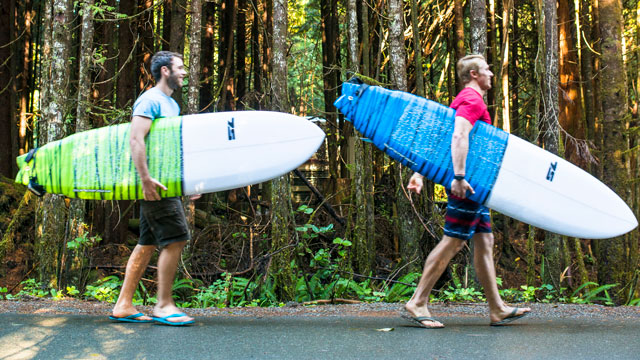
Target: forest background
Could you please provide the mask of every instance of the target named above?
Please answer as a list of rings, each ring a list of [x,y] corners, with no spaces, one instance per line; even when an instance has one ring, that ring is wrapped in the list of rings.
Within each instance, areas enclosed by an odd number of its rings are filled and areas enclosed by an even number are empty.
[[[296,173],[261,184],[205,196],[195,202],[184,199],[194,238],[184,253],[174,289],[181,306],[273,305],[288,301],[400,301],[410,296],[426,256],[442,235],[443,197],[441,189],[430,183],[422,196],[410,195],[404,189],[411,173],[362,140],[332,105],[343,83],[355,74],[372,82],[449,104],[462,86],[455,75],[455,61],[468,53],[484,53],[496,76],[486,99],[495,125],[562,156],[595,175],[617,192],[638,215],[640,204],[638,153],[638,95],[640,88],[640,2],[636,0],[291,0],[5,0],[0,8],[0,175],[0,298],[19,294],[86,297],[114,301],[128,256],[137,240],[137,203],[130,201],[80,201],[49,194],[40,199],[11,181],[16,172],[15,156],[78,131],[130,121],[132,101],[153,83],[148,64],[154,51],[169,50],[183,54],[189,73],[182,92],[174,95],[184,114],[234,110],[277,110],[308,117],[322,126],[328,137],[316,155]],[[547,233],[494,212],[495,252],[502,295],[511,301],[558,301],[640,305],[638,230],[611,240],[584,240]],[[452,263],[438,285],[437,298],[445,300],[483,300],[472,270],[472,243]],[[154,267],[150,268],[135,298],[141,303],[153,303]]]

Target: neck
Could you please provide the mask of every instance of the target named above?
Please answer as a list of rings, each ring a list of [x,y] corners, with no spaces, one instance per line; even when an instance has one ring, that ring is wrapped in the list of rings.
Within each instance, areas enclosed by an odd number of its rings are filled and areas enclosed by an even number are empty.
[[[154,86],[170,97],[172,94],[174,90],[170,87],[168,85],[166,80],[164,79],[162,79]]]
[[[481,88],[475,81],[471,81],[464,87],[470,87],[477,91],[481,96],[484,96],[486,92],[486,91]]]

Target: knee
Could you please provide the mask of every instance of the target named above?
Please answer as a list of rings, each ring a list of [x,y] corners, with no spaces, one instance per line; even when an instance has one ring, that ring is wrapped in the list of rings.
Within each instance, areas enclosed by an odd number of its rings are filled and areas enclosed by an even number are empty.
[[[494,244],[494,238],[492,233],[479,233],[481,234],[476,234],[476,236],[474,236],[474,245],[476,248],[480,248],[484,249],[488,251],[492,251]]]

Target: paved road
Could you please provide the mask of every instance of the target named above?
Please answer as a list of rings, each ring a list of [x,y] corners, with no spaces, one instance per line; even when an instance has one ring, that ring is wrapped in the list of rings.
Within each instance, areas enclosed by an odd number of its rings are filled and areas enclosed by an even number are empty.
[[[487,319],[479,317],[440,317],[448,328],[437,330],[427,330],[415,327],[397,317],[354,316],[336,317],[283,316],[254,318],[243,316],[199,317],[196,326],[178,328],[149,324],[116,324],[103,317],[84,315],[41,315],[0,313],[0,359],[60,359],[64,358],[103,359],[548,359],[640,359],[640,321],[636,319],[567,318],[557,319],[525,318],[507,327],[498,328],[487,326]],[[376,331],[382,328],[394,328],[388,332]]]

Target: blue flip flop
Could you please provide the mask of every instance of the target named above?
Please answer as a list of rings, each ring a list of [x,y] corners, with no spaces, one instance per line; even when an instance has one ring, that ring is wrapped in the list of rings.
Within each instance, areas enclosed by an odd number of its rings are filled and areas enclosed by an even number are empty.
[[[138,323],[150,323],[154,321],[152,320],[138,320],[137,318],[144,316],[146,316],[142,313],[136,313],[138,314],[133,314],[125,317],[121,317],[109,316],[109,319],[117,322]]]
[[[170,315],[163,317],[157,317],[153,316],[152,318],[155,322],[166,325],[175,326],[180,326],[192,324],[196,321],[193,320],[181,322],[172,322],[168,320],[169,318],[182,317],[187,316],[186,314],[182,313],[177,313],[175,314]]]

